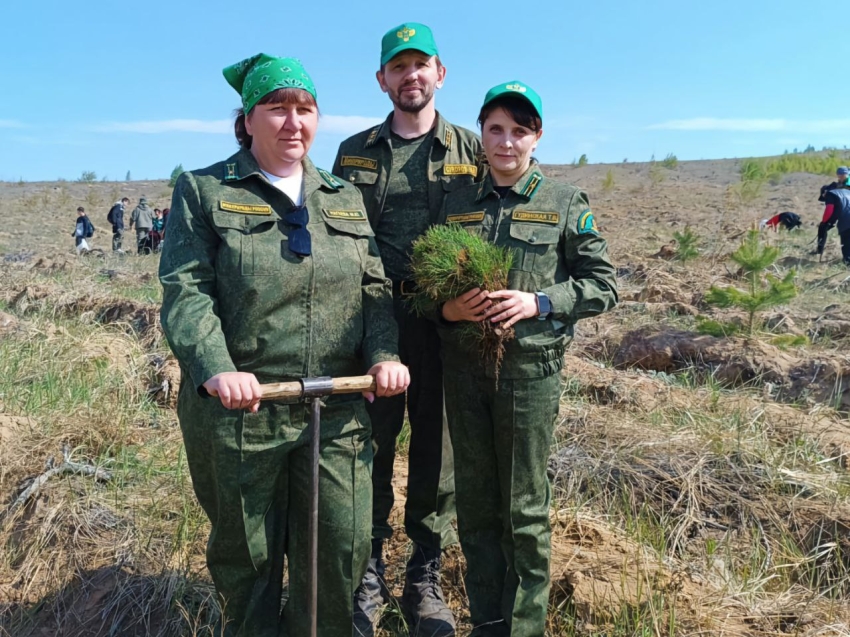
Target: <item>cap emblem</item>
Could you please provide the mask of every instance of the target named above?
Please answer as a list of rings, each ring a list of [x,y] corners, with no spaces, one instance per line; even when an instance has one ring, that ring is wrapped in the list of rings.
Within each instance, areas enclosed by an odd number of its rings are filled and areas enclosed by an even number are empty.
[[[527,91],[526,87],[523,86],[517,83],[515,84],[509,84],[504,87],[508,90],[519,92],[522,93],[526,93]]]
[[[404,27],[404,29],[397,32],[397,37],[405,42],[409,42],[410,38],[416,35],[416,30],[408,28],[409,27]]]

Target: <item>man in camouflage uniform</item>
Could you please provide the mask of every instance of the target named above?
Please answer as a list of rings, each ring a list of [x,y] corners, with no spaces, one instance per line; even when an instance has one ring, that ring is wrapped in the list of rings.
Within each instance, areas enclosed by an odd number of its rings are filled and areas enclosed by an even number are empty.
[[[457,224],[490,242],[510,249],[515,254],[506,290],[483,293],[476,289],[442,307],[439,324],[445,377],[446,405],[456,463],[458,530],[467,565],[466,585],[474,637],[543,637],[545,629],[549,588],[551,490],[546,472],[561,392],[560,373],[576,321],[607,311],[617,303],[616,272],[608,257],[606,241],[600,236],[585,193],[574,186],[546,178],[533,160],[512,185],[497,185],[492,175],[500,168],[491,158],[490,171],[481,183],[464,187],[448,194],[439,222]],[[515,329],[515,337],[507,342],[498,375],[493,364],[483,360],[477,344],[471,343],[461,320],[481,320],[474,307],[470,319],[461,319],[449,313],[449,304],[474,299],[481,294],[485,318]],[[529,101],[542,120],[542,103],[530,87],[518,81],[493,88],[484,104],[515,94]],[[486,147],[490,141],[487,122],[482,122]],[[493,299],[506,299],[488,308]]]
[[[255,136],[233,157],[204,169],[182,173],[174,189],[168,232],[159,269],[163,288],[162,327],[183,372],[177,408],[195,492],[212,525],[206,560],[222,604],[226,637],[299,637],[308,634],[307,555],[310,488],[309,409],[304,404],[258,403],[258,387],[242,387],[242,395],[220,383],[216,399],[208,394],[215,378],[240,376],[253,384],[322,376],[376,375],[381,394],[381,370],[397,368],[397,330],[392,314],[392,299],[359,191],[314,166],[305,155],[301,162],[300,206],[272,184],[253,153],[271,145]],[[321,424],[319,492],[318,635],[332,637],[351,634],[353,595],[366,569],[370,548],[371,511],[370,466],[372,453],[369,422],[361,396],[342,395],[325,398]],[[315,98],[315,89],[297,60],[259,56],[224,70],[235,89],[242,90],[246,71],[261,63],[271,81],[268,91],[303,85]],[[289,578],[288,599],[280,617],[285,556]]]
[[[441,550],[457,541],[452,526],[454,515],[453,468],[450,444],[444,419],[441,364],[439,358],[439,341],[434,324],[409,312],[404,296],[411,291],[409,260],[413,241],[435,222],[446,193],[480,178],[480,141],[474,133],[449,123],[435,110],[434,91],[442,87],[445,75],[431,31],[423,24],[407,23],[388,31],[383,38],[378,82],[395,107],[384,123],[342,142],[332,172],[361,189],[387,275],[393,282],[395,313],[400,332],[399,351],[402,362],[410,367],[411,381],[406,404],[411,431],[405,529],[415,548],[407,567],[402,605],[417,634],[439,637],[454,635],[454,619],[445,604],[439,581]],[[393,534],[388,519],[393,503],[392,477],[396,442],[405,418],[405,398],[401,396],[366,406],[372,419],[374,450],[373,484],[374,490],[372,559],[355,601],[355,634],[372,635],[383,604],[390,598],[383,581],[382,545]]]

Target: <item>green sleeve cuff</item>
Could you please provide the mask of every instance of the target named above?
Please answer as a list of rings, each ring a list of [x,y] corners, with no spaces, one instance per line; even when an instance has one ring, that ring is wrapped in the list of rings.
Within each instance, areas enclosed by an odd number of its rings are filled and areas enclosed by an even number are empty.
[[[575,307],[575,294],[571,287],[569,282],[552,285],[539,291],[545,294],[549,297],[552,308],[551,318],[567,321],[571,321],[573,312]]]

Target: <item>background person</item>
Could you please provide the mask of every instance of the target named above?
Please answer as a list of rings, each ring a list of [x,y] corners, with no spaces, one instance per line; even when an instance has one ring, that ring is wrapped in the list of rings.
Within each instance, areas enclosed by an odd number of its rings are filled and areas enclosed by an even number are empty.
[[[467,230],[515,251],[515,262],[509,274],[508,290],[472,290],[442,306],[440,328],[445,377],[446,406],[455,458],[458,531],[467,566],[465,581],[474,636],[544,636],[550,584],[549,571],[551,536],[549,520],[551,492],[546,470],[559,405],[564,354],[576,321],[602,313],[617,304],[616,272],[608,258],[606,241],[599,235],[586,195],[576,187],[547,179],[531,156],[542,134],[542,103],[537,93],[521,82],[507,82],[488,91],[478,119],[489,170],[480,184],[463,187],[447,195],[440,221],[447,224],[458,218]],[[489,320],[515,329],[515,339],[507,341],[497,382],[493,366],[483,363],[479,350],[464,337],[460,322]]]
[[[131,214],[130,225],[131,232],[135,225],[137,250],[138,254],[150,253],[150,249],[147,241],[148,235],[152,227],[153,211],[148,205],[145,197],[141,197],[138,205]]]
[[[112,248],[113,252],[122,253],[123,238],[124,230],[124,215],[126,207],[130,202],[129,198],[124,197],[114,204],[107,215],[107,221],[112,225]]]
[[[72,235],[75,239],[75,243],[77,254],[82,254],[90,251],[90,247],[87,240],[91,238],[95,232],[95,228],[86,214],[84,208],[81,206],[77,208],[77,217],[75,225],[75,229]]]
[[[306,591],[310,457],[306,433],[310,411],[305,404],[262,403],[259,383],[319,376],[349,376],[367,373],[376,377],[378,397],[404,392],[410,380],[406,368],[397,361],[397,329],[393,319],[390,284],[384,274],[359,191],[314,166],[307,155],[318,126],[317,90],[299,61],[260,54],[223,70],[226,79],[242,98],[242,108],[234,127],[241,150],[225,161],[180,175],[174,190],[168,232],[159,268],[163,291],[162,326],[183,373],[177,408],[195,492],[212,525],[206,561],[222,603],[226,636],[308,635],[309,620]],[[336,637],[352,633],[352,599],[369,559],[371,518],[371,450],[369,420],[361,396],[327,397],[322,415],[319,520],[318,635]],[[281,609],[282,583],[285,561],[289,573],[288,600]]]
[[[415,545],[405,571],[405,583],[401,602],[413,634],[446,637],[454,634],[455,626],[451,611],[446,607],[440,583],[441,551],[455,542],[453,476],[451,449],[444,417],[439,340],[433,323],[410,312],[404,298],[411,290],[409,263],[412,244],[436,219],[446,192],[474,181],[479,174],[480,141],[474,133],[449,123],[435,110],[435,91],[442,87],[446,76],[431,29],[421,23],[406,23],[389,30],[382,38],[380,68],[376,75],[380,88],[391,98],[393,110],[384,123],[349,138],[340,145],[333,172],[362,192],[387,276],[392,280],[396,321],[399,325],[399,352],[403,363],[409,366],[412,379],[407,395],[367,405],[372,422],[375,457],[372,477],[374,492],[371,560],[355,603],[355,635],[373,636],[383,606],[390,598],[384,579],[383,543],[393,534],[388,520],[394,499],[392,482],[396,443],[404,423],[406,406],[411,432],[408,455],[408,477],[404,524],[406,533]]]

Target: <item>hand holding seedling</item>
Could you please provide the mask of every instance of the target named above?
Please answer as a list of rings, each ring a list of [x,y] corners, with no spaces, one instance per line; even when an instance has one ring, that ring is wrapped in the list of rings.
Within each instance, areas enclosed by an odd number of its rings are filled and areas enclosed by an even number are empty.
[[[504,322],[501,327],[506,330],[522,319],[534,318],[540,314],[535,294],[516,290],[499,290],[499,291],[488,293],[488,299],[502,299],[501,301],[493,305],[485,312],[484,317],[489,318],[491,322],[496,323]]]
[[[487,292],[476,287],[456,298],[448,301],[442,306],[442,314],[445,319],[452,322],[465,321],[479,322],[485,318],[487,309],[491,307],[492,303],[489,299]]]

